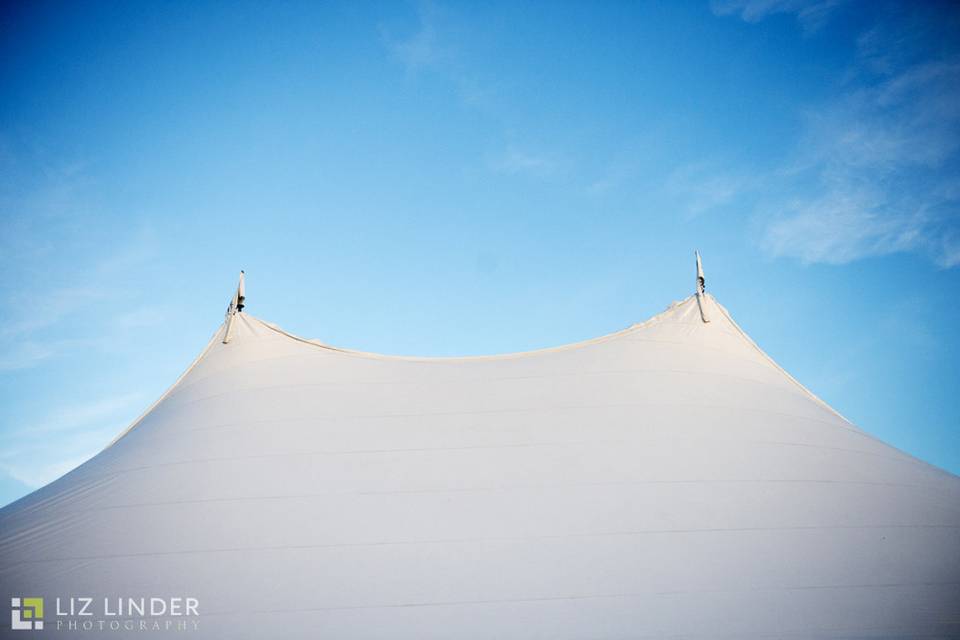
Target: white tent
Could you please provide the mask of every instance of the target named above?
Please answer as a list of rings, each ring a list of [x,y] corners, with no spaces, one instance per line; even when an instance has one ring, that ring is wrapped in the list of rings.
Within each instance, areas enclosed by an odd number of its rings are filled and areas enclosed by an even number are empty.
[[[199,638],[545,638],[875,638],[960,637],[960,478],[926,464],[862,432],[801,386],[758,348],[711,295],[699,292],[647,321],[602,338],[542,351],[474,358],[410,358],[361,353],[302,339],[236,309],[244,300],[236,296],[227,320],[192,366],[153,407],[107,449],[67,475],[0,511],[0,586],[6,599],[38,596],[46,598],[45,634],[56,622],[53,597],[195,597],[199,602]],[[142,637],[142,632],[119,630],[109,637]]]

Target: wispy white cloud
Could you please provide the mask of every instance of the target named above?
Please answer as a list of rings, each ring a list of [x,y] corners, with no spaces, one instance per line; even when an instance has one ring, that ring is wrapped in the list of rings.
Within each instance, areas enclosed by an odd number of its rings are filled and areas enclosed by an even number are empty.
[[[45,291],[19,291],[12,294],[7,301],[14,311],[9,320],[0,327],[0,337],[13,337],[33,332],[58,323],[62,318],[78,308],[105,298],[108,294],[104,289],[82,285],[66,287]]]
[[[89,285],[79,285],[43,290],[20,289],[7,294],[7,310],[0,325],[0,373],[32,368],[61,355],[79,349],[102,346],[104,336],[91,335],[87,330],[82,335],[60,330],[66,320],[98,304],[113,302],[127,294],[126,288],[112,285],[109,277],[105,276]],[[120,315],[113,322],[113,328],[120,330],[138,328],[153,323],[160,312],[153,308],[140,308]],[[99,266],[95,264],[88,272],[93,275],[101,273]]]
[[[620,187],[627,179],[630,174],[628,169],[621,167],[614,167],[603,174],[595,178],[586,185],[585,189],[586,193],[595,196],[602,196]]]
[[[34,488],[44,485],[75,467],[96,453],[133,417],[144,402],[144,394],[134,392],[99,398],[92,401],[60,408],[35,421],[7,429],[3,436],[5,442],[0,455],[0,470],[19,481]]]
[[[24,465],[20,464],[0,463],[0,470],[32,490],[39,488],[60,477],[78,466],[91,457],[96,453],[96,448],[88,455],[50,463]]]
[[[425,69],[434,68],[443,62],[449,55],[444,49],[438,37],[438,10],[436,4],[424,2],[418,5],[417,18],[417,25],[413,32],[403,37],[394,36],[385,25],[380,24],[380,30],[383,41],[391,55],[402,64],[410,72],[418,72]]]
[[[55,373],[57,360],[81,353],[114,354],[125,348],[123,337],[153,322],[163,309],[142,303],[148,292],[137,291],[130,275],[148,266],[156,257],[156,239],[150,229],[134,221],[123,227],[121,217],[113,225],[98,202],[97,189],[83,162],[50,163],[41,155],[29,150],[14,151],[0,132],[0,265],[7,277],[0,281],[0,371],[9,395],[31,388],[20,373],[27,369],[46,368]],[[0,421],[0,472],[33,488],[47,483],[100,450],[145,403],[141,393],[127,392],[75,404],[57,403],[53,393],[46,394],[53,408],[45,415]],[[103,321],[103,312],[107,307],[117,312],[113,320]]]
[[[755,186],[754,179],[747,173],[721,169],[714,164],[698,163],[679,167],[668,176],[665,187],[668,196],[679,203],[679,210],[690,217],[714,210],[735,200],[739,195]]]
[[[133,309],[127,312],[117,315],[112,321],[113,327],[120,331],[141,329],[156,326],[163,322],[166,314],[165,310],[160,307],[152,305],[148,305]]]
[[[114,417],[126,410],[141,404],[144,398],[142,393],[134,392],[100,398],[89,402],[57,409],[44,418],[34,423],[16,430],[14,434],[25,435],[40,435],[52,432],[60,432],[83,428],[101,423]]]
[[[471,108],[488,109],[495,97],[495,83],[489,79],[483,79],[471,69],[475,66],[468,63],[469,56],[465,48],[456,14],[447,7],[433,2],[424,1],[416,4],[416,26],[411,30],[404,30],[381,23],[379,27],[382,42],[389,56],[400,64],[409,76],[433,74],[443,78],[451,84],[462,103]]]
[[[805,107],[801,115],[802,129],[791,160],[782,166],[769,168],[749,187],[761,202],[757,215],[762,246],[770,255],[799,258],[802,262],[841,264],[867,257],[902,252],[923,252],[944,268],[960,265],[960,49],[935,31],[938,16],[925,10],[881,13],[876,22],[857,37],[853,59],[840,87],[830,99]],[[714,8],[718,14],[736,13],[752,23],[775,13],[828,16],[836,3],[746,0],[715,3]],[[721,200],[732,192],[721,188],[729,183],[729,169],[695,176],[707,195],[716,192]]]
[[[862,257],[905,250],[916,240],[920,229],[909,220],[897,217],[886,217],[875,213],[884,203],[883,194],[864,186],[859,190],[846,185],[815,199],[801,199],[785,203],[781,214],[767,225],[764,237],[765,248],[773,254],[796,257],[807,263],[843,264]]]
[[[19,341],[0,350],[0,372],[13,371],[30,368],[51,357],[56,354],[58,350],[57,346],[49,343],[38,343],[30,341]]]
[[[764,238],[765,248],[773,254],[797,257],[808,262],[843,263],[869,256],[908,251],[925,251],[942,267],[956,266],[960,249],[960,181],[957,174],[957,153],[960,148],[960,62],[951,59],[919,63],[903,69],[872,85],[849,90],[829,104],[807,114],[804,139],[794,164],[785,170],[784,193],[796,192],[789,200],[764,211],[772,217]]]
[[[0,310],[0,373],[39,366],[73,349],[96,346],[96,336],[71,334],[58,330],[63,322],[99,305],[110,304],[130,295],[129,287],[122,284],[130,272],[154,259],[156,241],[149,227],[130,230],[110,229],[110,246],[102,246],[90,228],[90,221],[99,210],[91,191],[85,163],[77,161],[51,165],[26,153],[16,154],[0,137],[0,248],[0,266],[8,276],[0,284],[3,306]],[[69,268],[57,270],[49,265],[64,264],[64,248],[82,246],[85,239],[89,239],[91,251],[71,257]]]
[[[837,7],[843,4],[849,0],[713,0],[711,7],[714,13],[721,16],[736,15],[747,22],[758,22],[772,15],[779,14],[794,14],[806,33],[813,33],[823,26]]]
[[[561,167],[561,161],[559,157],[553,154],[541,151],[537,151],[510,144],[504,151],[489,158],[488,164],[492,170],[502,173],[513,175],[529,175],[539,177],[545,177],[553,174]]]
[[[0,373],[10,372],[32,368],[51,358],[69,349],[76,347],[82,341],[68,340],[34,340],[15,337],[0,341]]]

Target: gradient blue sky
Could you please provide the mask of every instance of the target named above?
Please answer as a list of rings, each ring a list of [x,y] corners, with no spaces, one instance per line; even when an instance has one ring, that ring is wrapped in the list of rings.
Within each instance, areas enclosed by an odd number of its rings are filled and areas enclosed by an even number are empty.
[[[4,2],[0,34],[0,505],[59,476],[100,449],[172,383],[217,328],[241,267],[248,272],[248,311],[300,335],[374,352],[431,355],[495,353],[555,345],[611,332],[652,315],[693,291],[693,248],[703,252],[709,288],[762,347],[798,379],[860,426],[914,455],[960,473],[960,331],[956,301],[960,280],[960,12],[948,4],[777,0],[649,3],[462,3]]]

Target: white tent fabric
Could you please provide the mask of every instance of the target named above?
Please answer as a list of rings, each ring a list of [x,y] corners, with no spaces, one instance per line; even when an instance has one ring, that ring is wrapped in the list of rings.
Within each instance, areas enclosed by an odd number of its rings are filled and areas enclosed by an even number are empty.
[[[191,596],[199,599],[200,637],[209,638],[727,638],[879,638],[960,637],[960,478],[915,459],[856,428],[792,379],[747,337],[711,295],[702,295],[706,324],[694,295],[641,324],[599,339],[535,352],[477,358],[404,358],[349,351],[298,338],[242,312],[236,315],[228,345],[222,327],[190,369],[143,417],[103,452],[55,482],[0,511],[0,586],[4,596]]]

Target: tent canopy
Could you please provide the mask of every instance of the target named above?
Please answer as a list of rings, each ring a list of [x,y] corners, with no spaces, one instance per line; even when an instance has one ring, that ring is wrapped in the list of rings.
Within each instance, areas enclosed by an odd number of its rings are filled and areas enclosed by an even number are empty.
[[[5,596],[189,596],[198,598],[203,638],[584,638],[919,637],[960,635],[960,479],[895,449],[849,423],[783,371],[750,340],[712,296],[699,292],[651,319],[611,335],[553,349],[489,357],[455,358],[393,357],[340,349],[297,337],[232,307],[227,319],[192,366],[154,406],[108,448],[67,475],[0,511],[0,580]]]

